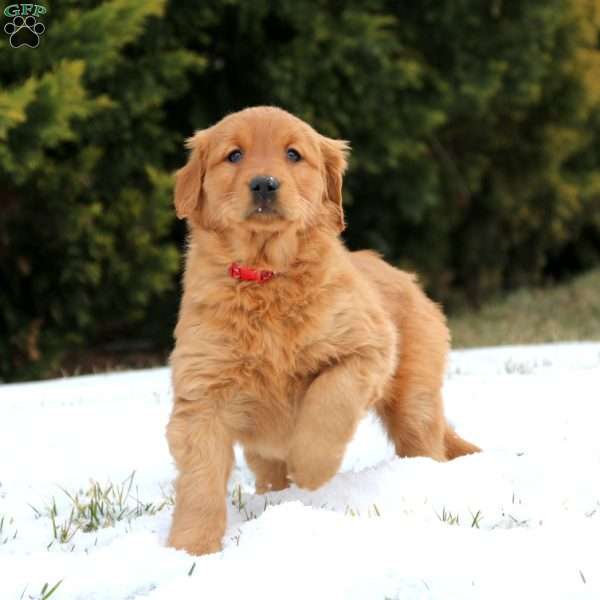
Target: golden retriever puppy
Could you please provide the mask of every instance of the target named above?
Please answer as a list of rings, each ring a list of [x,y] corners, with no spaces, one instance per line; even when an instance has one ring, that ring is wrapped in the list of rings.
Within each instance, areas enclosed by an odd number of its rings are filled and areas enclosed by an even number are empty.
[[[348,252],[338,235],[344,228],[342,181],[349,144],[320,135],[305,122],[275,107],[254,107],[228,116],[212,127],[196,133],[187,143],[191,151],[188,163],[176,173],[175,204],[177,215],[188,220],[190,234],[179,319],[175,332],[176,342],[171,360],[175,401],[166,436],[178,470],[175,507],[169,545],[198,555],[219,551],[226,526],[226,491],[236,441],[242,444],[248,464],[256,475],[256,491],[281,490],[290,482],[307,489],[316,489],[334,476],[360,419],[373,407],[381,418],[399,456],[429,456],[441,462],[479,449],[458,437],[445,420],[440,392],[449,345],[449,333],[440,309],[424,295],[412,275],[394,269],[372,252]]]

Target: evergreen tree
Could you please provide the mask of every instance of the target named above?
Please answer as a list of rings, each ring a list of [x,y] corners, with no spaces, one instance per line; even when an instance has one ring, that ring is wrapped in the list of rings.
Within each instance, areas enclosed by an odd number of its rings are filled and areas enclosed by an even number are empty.
[[[186,90],[188,71],[202,67],[201,58],[175,45],[165,29],[163,0],[116,0],[107,3],[87,2],[55,3],[46,16],[46,31],[37,49],[3,47],[0,51],[0,290],[0,377],[29,376],[57,363],[61,353],[93,336],[106,335],[140,319],[155,298],[173,285],[172,276],[178,268],[178,253],[170,238],[172,223],[170,177],[165,167],[165,156],[180,144],[179,135],[164,126],[166,103]]]

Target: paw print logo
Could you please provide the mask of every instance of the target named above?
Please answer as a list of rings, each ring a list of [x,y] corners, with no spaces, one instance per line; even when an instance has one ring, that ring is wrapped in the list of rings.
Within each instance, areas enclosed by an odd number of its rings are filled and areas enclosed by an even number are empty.
[[[9,37],[11,47],[16,48],[23,46],[27,46],[31,48],[35,48],[39,45],[40,37],[44,32],[45,28],[44,24],[38,21],[32,14],[24,18],[21,16],[16,16],[9,22],[5,24],[4,31]]]

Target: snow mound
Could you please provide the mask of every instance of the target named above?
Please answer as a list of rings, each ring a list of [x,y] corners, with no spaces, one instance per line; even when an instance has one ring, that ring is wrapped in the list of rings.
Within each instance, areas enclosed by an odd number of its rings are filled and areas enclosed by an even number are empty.
[[[366,417],[347,453],[339,475],[313,493],[295,488],[263,495],[254,494],[253,479],[238,448],[229,499],[229,522],[222,553],[198,558],[164,546],[171,518],[173,469],[163,434],[172,401],[167,369],[73,378],[48,382],[0,386],[0,599],[38,599],[58,584],[51,600],[174,600],[198,598],[357,599],[569,599],[600,598],[600,384],[600,344],[582,343],[524,347],[505,347],[453,352],[444,391],[448,416],[461,435],[483,447],[483,453],[442,464],[424,458],[398,459],[373,416]]]

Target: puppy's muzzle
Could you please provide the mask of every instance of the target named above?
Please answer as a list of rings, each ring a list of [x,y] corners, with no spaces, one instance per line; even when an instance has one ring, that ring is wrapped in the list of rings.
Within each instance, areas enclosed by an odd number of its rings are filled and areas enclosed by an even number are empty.
[[[280,186],[279,180],[271,176],[257,176],[252,179],[249,184],[249,187],[252,194],[252,199],[255,206],[259,211],[267,209],[271,211],[277,198],[277,191]]]

